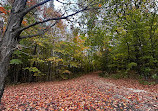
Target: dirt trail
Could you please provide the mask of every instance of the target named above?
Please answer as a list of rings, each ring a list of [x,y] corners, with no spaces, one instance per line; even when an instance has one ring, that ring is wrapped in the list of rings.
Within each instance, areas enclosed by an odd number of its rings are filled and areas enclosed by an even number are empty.
[[[134,80],[115,80],[102,78],[98,76],[98,71],[75,79],[56,82],[35,83],[33,84],[23,84],[14,86],[10,86],[6,88],[2,101],[4,105],[3,110],[6,111],[15,111],[13,110],[22,111],[57,111],[61,110],[62,111],[114,111],[154,111],[158,110],[158,101],[157,86],[144,86],[140,84]]]

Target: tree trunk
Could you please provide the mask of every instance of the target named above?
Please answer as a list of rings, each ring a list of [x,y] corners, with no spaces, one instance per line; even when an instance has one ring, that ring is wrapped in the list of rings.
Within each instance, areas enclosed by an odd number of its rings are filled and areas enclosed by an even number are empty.
[[[48,70],[47,77],[47,81],[51,81],[51,77],[52,79],[51,74],[52,76],[51,69],[52,65],[50,61],[48,63]]]
[[[4,35],[0,44],[0,102],[3,94],[4,89],[4,85],[5,79],[8,74],[8,70],[10,57],[12,53],[16,47],[17,43],[18,43],[18,39],[20,35],[21,31],[20,33],[18,29],[22,26],[21,25],[23,18],[24,15],[20,12],[25,9],[26,4],[26,0],[14,0],[13,6],[11,12],[10,16],[9,17],[8,22],[5,33],[4,34]]]
[[[17,84],[18,83],[19,73],[19,69],[18,65],[15,65],[14,68],[15,68],[14,73],[15,73],[14,76],[14,84]]]
[[[0,63],[0,102],[1,102],[1,99],[3,95],[3,92],[4,92],[4,83],[5,83],[5,78],[7,74],[7,69],[8,67],[7,67],[8,65],[7,65],[8,63],[7,62]],[[4,63],[4,64],[3,64]]]
[[[3,32],[3,20],[0,20],[0,44],[1,44]]]

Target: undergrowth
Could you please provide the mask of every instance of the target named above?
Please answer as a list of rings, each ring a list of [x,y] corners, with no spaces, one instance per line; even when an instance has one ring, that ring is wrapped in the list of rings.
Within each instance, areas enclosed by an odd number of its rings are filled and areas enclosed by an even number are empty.
[[[111,73],[113,74],[103,71],[100,73],[99,72],[99,76],[102,77],[106,78],[119,79],[133,79],[138,80],[139,83],[145,85],[153,85],[158,84],[154,81],[156,80],[151,79],[153,80],[146,80],[141,76],[139,76],[136,72],[132,71],[127,72],[125,71],[119,71],[116,73]]]

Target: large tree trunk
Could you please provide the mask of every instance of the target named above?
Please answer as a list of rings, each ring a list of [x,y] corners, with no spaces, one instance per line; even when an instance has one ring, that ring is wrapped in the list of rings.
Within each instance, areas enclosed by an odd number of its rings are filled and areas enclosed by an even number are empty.
[[[7,71],[8,71],[10,57],[12,53],[16,47],[17,43],[18,43],[18,39],[21,32],[18,31],[18,30],[21,26],[21,25],[23,18],[24,15],[20,12],[25,9],[26,4],[26,0],[15,0],[13,4],[13,5],[8,21],[7,27],[1,42],[0,47],[0,102],[3,94],[4,89],[4,85],[5,79],[8,73]]]
[[[1,64],[0,62],[0,101],[1,103],[2,94],[3,96],[4,88],[5,78],[7,74],[7,67],[6,67],[8,63]]]

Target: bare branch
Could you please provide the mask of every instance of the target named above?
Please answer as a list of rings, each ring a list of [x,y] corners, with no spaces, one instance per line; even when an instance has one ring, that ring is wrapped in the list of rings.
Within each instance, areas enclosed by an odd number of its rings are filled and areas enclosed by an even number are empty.
[[[43,34],[47,31],[43,30],[41,33],[41,31],[38,33],[33,35],[23,36],[18,39],[21,39],[30,38],[42,35]]]
[[[23,11],[22,13],[25,15],[29,12],[35,8],[44,4],[52,0],[46,0],[44,1],[39,3]]]
[[[58,0],[55,0],[58,2],[62,4],[70,4],[68,3],[62,2]]]
[[[23,28],[19,30],[19,31],[23,32],[22,31],[34,26],[40,24],[50,21],[55,20],[67,19],[69,17],[77,14],[86,10],[88,10],[88,6],[83,9],[75,12],[75,13],[62,17],[52,18],[41,21],[38,21],[32,24],[28,25],[28,26]]]
[[[57,20],[54,24],[53,24],[48,28],[46,28],[38,33],[33,35],[23,36],[19,37],[19,39],[31,38],[34,37],[39,36],[47,32],[51,27],[55,26],[58,22]]]
[[[67,4],[65,5],[70,5],[75,4],[81,6],[83,6],[79,3],[77,3],[73,2],[75,3],[69,2],[62,2],[59,0],[55,0],[58,2],[64,5]]]

